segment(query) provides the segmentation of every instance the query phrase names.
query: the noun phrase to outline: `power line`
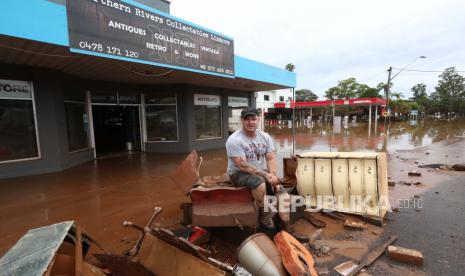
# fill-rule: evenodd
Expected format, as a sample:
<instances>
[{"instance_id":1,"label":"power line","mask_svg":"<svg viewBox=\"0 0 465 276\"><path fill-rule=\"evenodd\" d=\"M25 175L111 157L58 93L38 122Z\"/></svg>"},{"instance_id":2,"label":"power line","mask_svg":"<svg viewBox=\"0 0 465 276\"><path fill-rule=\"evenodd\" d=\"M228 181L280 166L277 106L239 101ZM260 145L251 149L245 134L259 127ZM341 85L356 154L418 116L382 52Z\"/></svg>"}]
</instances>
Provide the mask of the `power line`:
<instances>
[{"instance_id":1,"label":"power line","mask_svg":"<svg viewBox=\"0 0 465 276\"><path fill-rule=\"evenodd\" d=\"M404 69L392 67L392 69L399 70L414 72L429 73L442 73L445 71L435 70L420 70L408 69ZM465 73L465 71L454 71L460 73Z\"/></svg>"}]
</instances>

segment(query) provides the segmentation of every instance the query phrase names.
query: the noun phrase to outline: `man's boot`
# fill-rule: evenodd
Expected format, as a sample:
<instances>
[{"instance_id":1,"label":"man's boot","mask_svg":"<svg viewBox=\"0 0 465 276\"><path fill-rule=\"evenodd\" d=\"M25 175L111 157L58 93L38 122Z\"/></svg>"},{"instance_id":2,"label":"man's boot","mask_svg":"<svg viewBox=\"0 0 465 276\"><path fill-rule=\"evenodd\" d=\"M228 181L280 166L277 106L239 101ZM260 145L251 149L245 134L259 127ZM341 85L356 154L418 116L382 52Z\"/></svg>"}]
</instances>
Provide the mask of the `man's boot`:
<instances>
[{"instance_id":1,"label":"man's boot","mask_svg":"<svg viewBox=\"0 0 465 276\"><path fill-rule=\"evenodd\" d=\"M290 234L297 240L302 243L306 243L309 242L309 237L305 235L300 234L297 232L295 230L291 224L290 221L281 221L282 226L282 230L284 230Z\"/></svg>"},{"instance_id":2,"label":"man's boot","mask_svg":"<svg viewBox=\"0 0 465 276\"><path fill-rule=\"evenodd\" d=\"M265 213L264 208L259 208L259 222L262 227L270 229L274 229L275 227L274 223L272 219L272 213L270 212L266 212Z\"/></svg>"}]
</instances>

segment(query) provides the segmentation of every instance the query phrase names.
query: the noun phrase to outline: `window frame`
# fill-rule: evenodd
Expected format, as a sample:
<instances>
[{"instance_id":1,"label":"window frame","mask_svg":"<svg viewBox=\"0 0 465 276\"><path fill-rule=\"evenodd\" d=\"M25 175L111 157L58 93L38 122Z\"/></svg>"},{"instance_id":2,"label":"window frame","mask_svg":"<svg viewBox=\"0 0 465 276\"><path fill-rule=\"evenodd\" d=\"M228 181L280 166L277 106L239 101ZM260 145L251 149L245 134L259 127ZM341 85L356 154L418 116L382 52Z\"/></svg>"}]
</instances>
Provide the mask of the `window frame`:
<instances>
[{"instance_id":1,"label":"window frame","mask_svg":"<svg viewBox=\"0 0 465 276\"><path fill-rule=\"evenodd\" d=\"M66 119L67 143L68 149L67 149L69 154L84 151L91 149L92 149L91 142L90 128L88 108L88 104L84 99L84 102L78 101L69 100L65 100L63 101L64 105L64 109L65 115L66 117L66 103L81 104L85 105L84 106L85 113L87 116L88 123L87 128L87 147L71 151L70 150L69 140L68 133L68 122Z\"/></svg>"},{"instance_id":2,"label":"window frame","mask_svg":"<svg viewBox=\"0 0 465 276\"><path fill-rule=\"evenodd\" d=\"M269 102L270 100L270 95L264 94L266 95L262 95L264 96L263 100L266 102Z\"/></svg>"},{"instance_id":3,"label":"window frame","mask_svg":"<svg viewBox=\"0 0 465 276\"><path fill-rule=\"evenodd\" d=\"M193 96L194 100L193 109L194 129L194 133L195 141L202 141L218 139L223 139L224 135L224 131L223 116L224 118L223 111L223 95L219 94L208 94L194 93ZM195 107L198 106L203 106L207 107L209 105L196 105L195 103L195 99L196 95L201 95L218 96L220 99L220 104L216 106L219 107L220 119L220 136L207 138L203 138L201 139L197 138L197 129L195 125Z\"/></svg>"},{"instance_id":4,"label":"window frame","mask_svg":"<svg viewBox=\"0 0 465 276\"><path fill-rule=\"evenodd\" d=\"M178 94L174 92L175 103L167 104L147 104L147 103L146 99L148 95L144 93L144 102L143 106L144 112L145 136L145 143L178 143L179 141L179 124L178 103ZM157 141L149 140L147 126L147 112L146 107L148 106L175 106L176 118L176 135L177 139L176 140L164 141Z\"/></svg>"},{"instance_id":5,"label":"window frame","mask_svg":"<svg viewBox=\"0 0 465 276\"><path fill-rule=\"evenodd\" d=\"M8 160L0 161L0 165L3 164L21 162L29 161L34 160L38 160L42 158L41 149L40 138L38 128L37 112L36 105L34 87L33 82L29 81L25 81L23 82L27 82L30 86L31 90L31 98L26 98L4 97L0 97L0 101L3 100L21 100L25 101L27 100L32 101L32 105L34 122L34 127L36 140L37 152L37 156L35 157L24 158ZM6 80L9 81L21 81L23 80Z\"/></svg>"}]
</instances>

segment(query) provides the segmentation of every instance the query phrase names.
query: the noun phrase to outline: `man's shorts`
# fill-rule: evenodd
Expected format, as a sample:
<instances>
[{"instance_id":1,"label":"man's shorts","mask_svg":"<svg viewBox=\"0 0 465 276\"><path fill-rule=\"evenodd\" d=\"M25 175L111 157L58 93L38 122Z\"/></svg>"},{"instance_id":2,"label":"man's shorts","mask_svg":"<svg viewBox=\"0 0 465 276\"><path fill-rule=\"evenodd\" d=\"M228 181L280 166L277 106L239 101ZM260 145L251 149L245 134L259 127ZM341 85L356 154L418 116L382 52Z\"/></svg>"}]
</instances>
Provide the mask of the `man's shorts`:
<instances>
[{"instance_id":1,"label":"man's shorts","mask_svg":"<svg viewBox=\"0 0 465 276\"><path fill-rule=\"evenodd\" d=\"M260 184L265 183L266 183L265 179L261 176L251 174L238 171L231 175L230 174L230 179L235 186L243 187L247 187L253 190L257 188Z\"/></svg>"},{"instance_id":2,"label":"man's shorts","mask_svg":"<svg viewBox=\"0 0 465 276\"><path fill-rule=\"evenodd\" d=\"M273 195L274 193L270 183L267 181L261 176L251 174L238 171L240 172L235 172L234 174L230 175L230 179L232 183L236 186L241 187L247 187L251 189L252 190L256 189L260 184L265 183L266 185L266 194L269 195ZM279 189L278 193L288 193L282 185L279 185Z\"/></svg>"}]
</instances>

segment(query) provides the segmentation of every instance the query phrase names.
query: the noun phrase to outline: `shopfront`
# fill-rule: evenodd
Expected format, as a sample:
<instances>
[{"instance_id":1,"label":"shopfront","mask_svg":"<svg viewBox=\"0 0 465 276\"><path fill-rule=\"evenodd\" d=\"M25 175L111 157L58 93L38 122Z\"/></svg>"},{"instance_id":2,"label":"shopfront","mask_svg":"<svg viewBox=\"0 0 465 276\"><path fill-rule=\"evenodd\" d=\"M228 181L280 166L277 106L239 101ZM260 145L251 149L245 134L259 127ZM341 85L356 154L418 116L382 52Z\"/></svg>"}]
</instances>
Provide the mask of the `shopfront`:
<instances>
[{"instance_id":1,"label":"shopfront","mask_svg":"<svg viewBox=\"0 0 465 276\"><path fill-rule=\"evenodd\" d=\"M41 0L29 1L6 0L0 4L3 9L11 11L0 19L0 178L58 171L93 160L114 155L148 153L181 153L197 150L222 148L231 132L240 126L240 110L248 106L255 106L254 92L295 86L295 74L290 72L234 55L234 41L229 37L193 24L133 1L112 1L130 8L125 10L116 10L97 1L79 0L70 2ZM83 10L94 10L107 27L101 29L92 17L92 13L82 13ZM123 24L123 20L131 20L133 25ZM149 15L145 18L139 17L142 11ZM90 32L82 33L83 28Z\"/></svg>"}]
</instances>

